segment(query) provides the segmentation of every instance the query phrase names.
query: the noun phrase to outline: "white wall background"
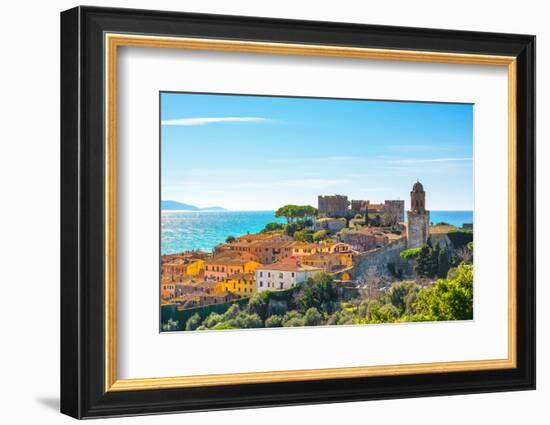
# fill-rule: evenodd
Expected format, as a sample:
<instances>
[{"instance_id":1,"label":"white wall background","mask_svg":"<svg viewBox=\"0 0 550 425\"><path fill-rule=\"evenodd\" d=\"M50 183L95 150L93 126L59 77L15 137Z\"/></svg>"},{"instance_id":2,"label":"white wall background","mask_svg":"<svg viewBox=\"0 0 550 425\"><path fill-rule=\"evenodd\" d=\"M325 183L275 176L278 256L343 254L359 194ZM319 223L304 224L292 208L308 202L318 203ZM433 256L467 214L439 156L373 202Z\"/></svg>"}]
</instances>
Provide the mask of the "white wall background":
<instances>
[{"instance_id":1,"label":"white wall background","mask_svg":"<svg viewBox=\"0 0 550 425\"><path fill-rule=\"evenodd\" d=\"M3 423L69 423L70 419L58 414L59 368L59 38L59 12L78 4L70 1L56 0L48 2L13 1L3 4L0 27L2 41L0 75L1 124L0 129L0 308L1 343L0 358L0 417ZM95 5L145 8L335 21L487 31L529 33L537 35L538 75L537 105L539 121L538 132L538 217L550 207L543 182L550 179L549 167L541 167L550 157L548 140L550 125L543 117L549 116L550 34L544 2L531 0L515 1L466 1L456 2L394 0L390 2L371 2L303 0L256 1L252 0L122 1L98 1ZM185 420L198 424L273 424L313 421L319 424L333 424L342 420L367 423L456 424L489 422L502 424L546 423L550 416L544 403L550 399L550 313L544 302L550 295L546 280L539 266L538 287L538 390L534 392L507 393L280 408L203 413L184 416L174 415L117 419L108 423L178 423ZM550 237L550 231L539 223L538 242L538 258L540 266L550 254L548 245L541 242Z\"/></svg>"}]
</instances>

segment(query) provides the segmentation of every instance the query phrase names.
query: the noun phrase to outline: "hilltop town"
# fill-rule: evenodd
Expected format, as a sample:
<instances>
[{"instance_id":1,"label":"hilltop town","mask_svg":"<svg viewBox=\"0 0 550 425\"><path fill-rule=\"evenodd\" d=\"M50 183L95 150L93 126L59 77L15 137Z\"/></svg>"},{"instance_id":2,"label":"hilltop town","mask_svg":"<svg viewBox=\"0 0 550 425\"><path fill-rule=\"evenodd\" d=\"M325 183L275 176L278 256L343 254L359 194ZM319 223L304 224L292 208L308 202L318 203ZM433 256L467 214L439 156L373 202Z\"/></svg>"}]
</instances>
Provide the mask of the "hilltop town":
<instances>
[{"instance_id":1,"label":"hilltop town","mask_svg":"<svg viewBox=\"0 0 550 425\"><path fill-rule=\"evenodd\" d=\"M472 233L471 224L465 224L462 229L443 223L433 225L430 221L430 213L426 208L426 194L421 183L416 181L410 193L410 208L406 213L404 200L387 200L382 203L372 203L368 200L350 200L344 195L318 196L318 207L288 205L279 209L276 215L287 218L287 224L270 223L259 233L236 236L228 235L227 240L219 243L211 253L191 251L161 256L160 304L167 306L175 306L180 310L226 303L251 297L258 293L291 290L320 272L330 275L342 299L350 299L365 291L383 293L396 281L406 278L417 278L422 269L414 265L412 261L428 245L437 247L436 256L453 248L452 235L460 230ZM424 284L430 284L429 278Z\"/></svg>"}]
</instances>

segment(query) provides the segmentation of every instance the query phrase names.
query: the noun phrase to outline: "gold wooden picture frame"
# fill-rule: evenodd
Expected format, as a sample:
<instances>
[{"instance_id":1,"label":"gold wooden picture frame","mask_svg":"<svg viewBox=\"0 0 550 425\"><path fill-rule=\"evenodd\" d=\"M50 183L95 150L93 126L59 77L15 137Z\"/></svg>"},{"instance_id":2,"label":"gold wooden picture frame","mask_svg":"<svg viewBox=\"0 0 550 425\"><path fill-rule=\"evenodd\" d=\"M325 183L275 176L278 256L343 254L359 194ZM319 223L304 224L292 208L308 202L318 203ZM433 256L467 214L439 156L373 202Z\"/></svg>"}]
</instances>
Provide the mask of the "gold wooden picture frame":
<instances>
[{"instance_id":1,"label":"gold wooden picture frame","mask_svg":"<svg viewBox=\"0 0 550 425\"><path fill-rule=\"evenodd\" d=\"M62 158L65 176L79 175L71 185L62 188L64 207L63 242L62 321L73 320L73 324L63 329L62 411L76 417L87 417L167 411L183 411L235 407L362 399L430 394L436 391L428 384L418 386L424 376L436 377L439 393L446 394L505 388L532 388L534 384L534 238L533 109L533 37L376 27L232 17L200 16L175 13L145 12L134 16L130 11L79 7L62 14L63 117ZM508 181L503 183L508 185L508 357L503 359L225 374L121 379L117 375L117 281L117 55L121 47L137 47L323 57L493 66L506 68L508 77ZM208 389L227 389L225 400L208 395ZM283 28L289 25L298 31L293 40L285 39ZM372 31L384 40L370 44L369 37ZM135 394L143 391L151 395L148 403ZM101 320L92 324L91 317L99 312ZM395 377L407 377L400 386ZM261 32L262 23L273 29ZM329 29L339 34L341 39L330 35ZM169 29L165 23L168 18L173 24ZM446 50L435 48L446 43Z\"/></svg>"}]
</instances>

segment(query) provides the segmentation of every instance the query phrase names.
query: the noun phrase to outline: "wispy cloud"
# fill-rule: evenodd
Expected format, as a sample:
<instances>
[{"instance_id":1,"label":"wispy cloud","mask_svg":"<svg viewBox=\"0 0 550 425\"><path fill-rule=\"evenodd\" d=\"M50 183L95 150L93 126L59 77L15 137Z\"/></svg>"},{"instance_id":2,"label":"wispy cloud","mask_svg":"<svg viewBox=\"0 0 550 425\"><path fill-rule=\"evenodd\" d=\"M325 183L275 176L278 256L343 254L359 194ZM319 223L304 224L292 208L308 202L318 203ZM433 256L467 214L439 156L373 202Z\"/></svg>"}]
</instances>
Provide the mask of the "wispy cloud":
<instances>
[{"instance_id":1,"label":"wispy cloud","mask_svg":"<svg viewBox=\"0 0 550 425\"><path fill-rule=\"evenodd\" d=\"M404 152L421 153L438 151L441 152L446 152L455 151L464 147L462 144L452 144L430 143L421 144L407 143L401 143L399 144L390 145L385 147L388 151L395 152Z\"/></svg>"},{"instance_id":2,"label":"wispy cloud","mask_svg":"<svg viewBox=\"0 0 550 425\"><path fill-rule=\"evenodd\" d=\"M451 157L447 158L443 158L423 159L401 159L387 161L390 163L393 164L423 164L438 163L457 162L472 161L472 158L466 157Z\"/></svg>"},{"instance_id":3,"label":"wispy cloud","mask_svg":"<svg viewBox=\"0 0 550 425\"><path fill-rule=\"evenodd\" d=\"M324 157L311 157L303 158L305 157L289 158L273 158L267 159L268 162L275 163L287 164L300 163L323 162L348 161L357 160L362 158L351 156L328 156Z\"/></svg>"},{"instance_id":4,"label":"wispy cloud","mask_svg":"<svg viewBox=\"0 0 550 425\"><path fill-rule=\"evenodd\" d=\"M196 117L194 118L183 118L162 120L161 123L162 125L171 126L197 126L218 123L259 123L272 122L273 120L267 118L259 117Z\"/></svg>"}]
</instances>

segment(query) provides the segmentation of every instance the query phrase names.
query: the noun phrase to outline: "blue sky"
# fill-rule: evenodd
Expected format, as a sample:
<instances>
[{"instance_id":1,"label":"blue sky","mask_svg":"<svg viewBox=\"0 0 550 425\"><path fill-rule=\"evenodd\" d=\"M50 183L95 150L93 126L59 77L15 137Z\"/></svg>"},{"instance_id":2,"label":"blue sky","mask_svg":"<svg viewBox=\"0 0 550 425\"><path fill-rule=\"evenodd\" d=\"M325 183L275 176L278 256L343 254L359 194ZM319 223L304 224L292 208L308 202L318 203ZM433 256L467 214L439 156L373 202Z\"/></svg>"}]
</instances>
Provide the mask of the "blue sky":
<instances>
[{"instance_id":1,"label":"blue sky","mask_svg":"<svg viewBox=\"0 0 550 425\"><path fill-rule=\"evenodd\" d=\"M434 210L473 210L473 105L296 98L174 93L161 93L161 197L202 207L219 206L232 210L273 210L285 204L304 204L317 205L317 195L344 194L350 199L368 199L372 202L382 202L386 199L404 199L408 209L411 186L419 179L425 187L427 208Z\"/></svg>"}]
</instances>

